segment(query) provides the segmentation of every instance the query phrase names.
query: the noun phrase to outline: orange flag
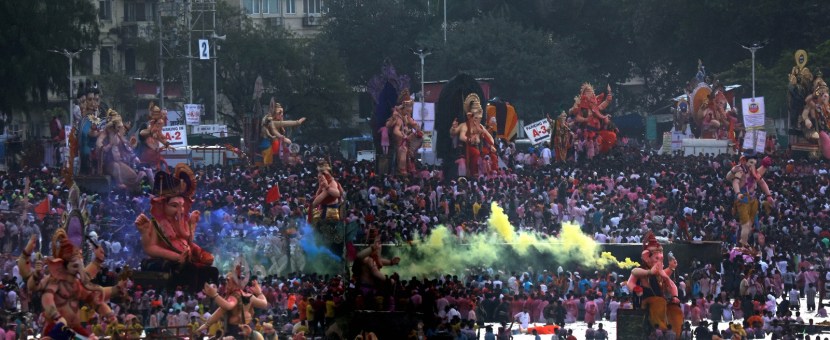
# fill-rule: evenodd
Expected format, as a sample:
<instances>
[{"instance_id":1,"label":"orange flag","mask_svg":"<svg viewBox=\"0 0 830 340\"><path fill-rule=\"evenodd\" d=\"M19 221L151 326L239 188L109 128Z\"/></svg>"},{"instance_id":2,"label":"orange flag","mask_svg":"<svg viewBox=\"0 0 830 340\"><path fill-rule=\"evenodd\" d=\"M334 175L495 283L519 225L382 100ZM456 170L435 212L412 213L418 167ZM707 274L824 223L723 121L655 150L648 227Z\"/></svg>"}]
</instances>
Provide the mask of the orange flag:
<instances>
[{"instance_id":1,"label":"orange flag","mask_svg":"<svg viewBox=\"0 0 830 340\"><path fill-rule=\"evenodd\" d=\"M281 198L281 196L278 185L274 185L267 193L266 196L266 203L271 203L277 201Z\"/></svg>"},{"instance_id":2,"label":"orange flag","mask_svg":"<svg viewBox=\"0 0 830 340\"><path fill-rule=\"evenodd\" d=\"M50 211L50 204L48 200L48 198L46 198L41 202L34 208L34 212L35 212L38 220L42 221Z\"/></svg>"}]
</instances>

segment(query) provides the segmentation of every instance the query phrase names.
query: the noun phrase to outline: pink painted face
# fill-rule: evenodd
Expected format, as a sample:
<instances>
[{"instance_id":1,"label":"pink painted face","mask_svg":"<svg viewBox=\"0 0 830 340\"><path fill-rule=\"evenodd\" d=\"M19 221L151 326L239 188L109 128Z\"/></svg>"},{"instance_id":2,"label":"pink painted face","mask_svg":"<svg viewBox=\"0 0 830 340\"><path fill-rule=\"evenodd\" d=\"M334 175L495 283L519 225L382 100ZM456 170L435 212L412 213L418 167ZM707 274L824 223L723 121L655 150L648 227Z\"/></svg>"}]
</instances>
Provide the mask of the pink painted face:
<instances>
[{"instance_id":1,"label":"pink painted face","mask_svg":"<svg viewBox=\"0 0 830 340\"><path fill-rule=\"evenodd\" d=\"M165 214L169 217L174 217L184 213L184 198L180 197L173 197L175 198L170 198L165 206Z\"/></svg>"}]
</instances>

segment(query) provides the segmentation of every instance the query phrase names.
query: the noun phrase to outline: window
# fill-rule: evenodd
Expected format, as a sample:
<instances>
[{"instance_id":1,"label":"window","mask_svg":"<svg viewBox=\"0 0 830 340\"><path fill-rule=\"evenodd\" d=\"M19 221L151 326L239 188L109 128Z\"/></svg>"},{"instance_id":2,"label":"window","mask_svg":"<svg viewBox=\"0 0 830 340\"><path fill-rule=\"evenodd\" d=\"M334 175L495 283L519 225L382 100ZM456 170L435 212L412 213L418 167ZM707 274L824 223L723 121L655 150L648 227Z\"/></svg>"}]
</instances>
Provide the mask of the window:
<instances>
[{"instance_id":1,"label":"window","mask_svg":"<svg viewBox=\"0 0 830 340\"><path fill-rule=\"evenodd\" d=\"M125 50L124 53L125 71L127 75L135 75L136 71L136 58L134 49L130 48Z\"/></svg>"},{"instance_id":2,"label":"window","mask_svg":"<svg viewBox=\"0 0 830 340\"><path fill-rule=\"evenodd\" d=\"M149 14L147 13L152 11L152 6L148 6L143 2L126 2L125 5L125 16L124 20L128 22L143 21L147 21L148 17L152 19L152 13Z\"/></svg>"},{"instance_id":3,"label":"window","mask_svg":"<svg viewBox=\"0 0 830 340\"><path fill-rule=\"evenodd\" d=\"M99 19L102 20L111 20L112 18L112 1L110 0L103 0L99 1Z\"/></svg>"},{"instance_id":4,"label":"window","mask_svg":"<svg viewBox=\"0 0 830 340\"><path fill-rule=\"evenodd\" d=\"M319 14L323 12L323 0L304 0L304 4L305 12L308 14Z\"/></svg>"},{"instance_id":5,"label":"window","mask_svg":"<svg viewBox=\"0 0 830 340\"><path fill-rule=\"evenodd\" d=\"M100 70L101 74L104 74L112 72L112 47L102 47L100 50Z\"/></svg>"},{"instance_id":6,"label":"window","mask_svg":"<svg viewBox=\"0 0 830 340\"><path fill-rule=\"evenodd\" d=\"M263 4L262 5L262 13L265 14L279 14L280 12L279 0L262 0Z\"/></svg>"},{"instance_id":7,"label":"window","mask_svg":"<svg viewBox=\"0 0 830 340\"><path fill-rule=\"evenodd\" d=\"M126 3L125 2L124 13L124 21L129 22L134 22L136 19L136 12L135 3L130 2Z\"/></svg>"},{"instance_id":8,"label":"window","mask_svg":"<svg viewBox=\"0 0 830 340\"><path fill-rule=\"evenodd\" d=\"M296 14L296 7L295 0L286 0L286 14Z\"/></svg>"},{"instance_id":9,"label":"window","mask_svg":"<svg viewBox=\"0 0 830 340\"><path fill-rule=\"evenodd\" d=\"M256 14L261 13L261 0L253 0L253 13Z\"/></svg>"},{"instance_id":10,"label":"window","mask_svg":"<svg viewBox=\"0 0 830 340\"><path fill-rule=\"evenodd\" d=\"M246 14L250 14L249 15L254 13L254 1L256 0L242 0L242 4L244 8Z\"/></svg>"},{"instance_id":11,"label":"window","mask_svg":"<svg viewBox=\"0 0 830 340\"><path fill-rule=\"evenodd\" d=\"M89 50L84 50L79 57L79 64L76 64L77 69L78 67L79 74L91 74L93 70L93 52L95 51Z\"/></svg>"},{"instance_id":12,"label":"window","mask_svg":"<svg viewBox=\"0 0 830 340\"><path fill-rule=\"evenodd\" d=\"M144 2L136 2L135 5L136 21L146 21L147 19L146 7Z\"/></svg>"}]
</instances>

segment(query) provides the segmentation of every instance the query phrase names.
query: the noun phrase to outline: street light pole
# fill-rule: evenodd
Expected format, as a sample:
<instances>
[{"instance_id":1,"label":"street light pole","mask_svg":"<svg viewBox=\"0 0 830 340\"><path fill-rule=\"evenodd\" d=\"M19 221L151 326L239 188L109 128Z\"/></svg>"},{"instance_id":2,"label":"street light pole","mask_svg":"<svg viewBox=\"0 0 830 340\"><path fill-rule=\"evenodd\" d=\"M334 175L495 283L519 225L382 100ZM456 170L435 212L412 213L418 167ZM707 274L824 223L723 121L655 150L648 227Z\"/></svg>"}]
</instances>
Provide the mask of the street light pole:
<instances>
[{"instance_id":1,"label":"street light pole","mask_svg":"<svg viewBox=\"0 0 830 340\"><path fill-rule=\"evenodd\" d=\"M63 55L68 58L69 70L69 74L68 79L69 83L68 90L68 110L70 126L74 125L74 121L72 113L73 103L72 105L73 73L73 59L77 57L85 49L81 49L73 52L63 49L63 51L53 50L49 50L49 52L55 53Z\"/></svg>"},{"instance_id":2,"label":"street light pole","mask_svg":"<svg viewBox=\"0 0 830 340\"><path fill-rule=\"evenodd\" d=\"M752 60L752 98L754 102L755 96L755 55L757 51L764 47L765 43L755 43L751 44L750 46L746 46L742 45L743 48L748 50L751 52Z\"/></svg>"},{"instance_id":3,"label":"street light pole","mask_svg":"<svg viewBox=\"0 0 830 340\"><path fill-rule=\"evenodd\" d=\"M445 45L447 41L447 0L443 0L443 26L444 40Z\"/></svg>"},{"instance_id":4,"label":"street light pole","mask_svg":"<svg viewBox=\"0 0 830 340\"><path fill-rule=\"evenodd\" d=\"M214 118L214 122L218 123L219 114L218 113L218 104L217 97L218 93L217 88L217 63L218 57L217 52L219 48L216 42L221 40L222 41L226 40L226 35L219 36L213 33L211 37L214 41L213 70L213 98Z\"/></svg>"},{"instance_id":5,"label":"street light pole","mask_svg":"<svg viewBox=\"0 0 830 340\"><path fill-rule=\"evenodd\" d=\"M411 49L412 53L419 56L421 64L421 100L420 113L422 128L424 123L425 97L425 58L433 53L426 48L419 48L417 49Z\"/></svg>"}]
</instances>

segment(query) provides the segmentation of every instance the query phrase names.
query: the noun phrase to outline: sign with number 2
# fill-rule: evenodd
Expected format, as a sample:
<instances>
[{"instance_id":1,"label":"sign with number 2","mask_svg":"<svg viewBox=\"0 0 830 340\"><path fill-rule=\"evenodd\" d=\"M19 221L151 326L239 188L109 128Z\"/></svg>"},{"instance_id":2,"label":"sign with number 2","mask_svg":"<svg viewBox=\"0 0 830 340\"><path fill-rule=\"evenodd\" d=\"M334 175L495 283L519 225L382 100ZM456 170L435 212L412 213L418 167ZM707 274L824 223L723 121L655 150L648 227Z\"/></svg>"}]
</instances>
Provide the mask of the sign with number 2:
<instances>
[{"instance_id":1,"label":"sign with number 2","mask_svg":"<svg viewBox=\"0 0 830 340\"><path fill-rule=\"evenodd\" d=\"M175 125L173 126L166 126L162 128L162 132L169 143L171 147L185 147L189 144L187 142L186 125Z\"/></svg>"},{"instance_id":2,"label":"sign with number 2","mask_svg":"<svg viewBox=\"0 0 830 340\"><path fill-rule=\"evenodd\" d=\"M199 42L199 59L204 60L209 60L210 58L210 52L209 43L207 39L200 39Z\"/></svg>"}]
</instances>

